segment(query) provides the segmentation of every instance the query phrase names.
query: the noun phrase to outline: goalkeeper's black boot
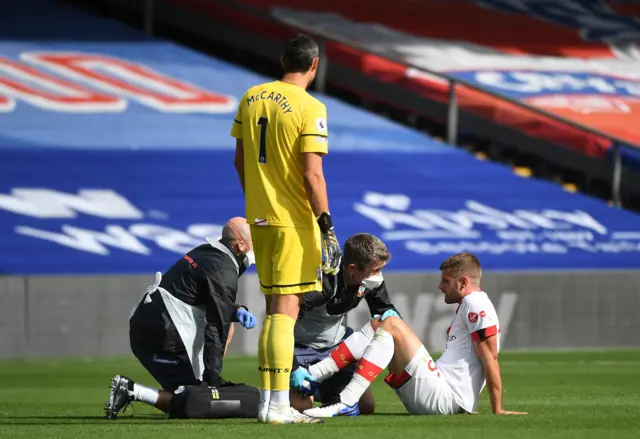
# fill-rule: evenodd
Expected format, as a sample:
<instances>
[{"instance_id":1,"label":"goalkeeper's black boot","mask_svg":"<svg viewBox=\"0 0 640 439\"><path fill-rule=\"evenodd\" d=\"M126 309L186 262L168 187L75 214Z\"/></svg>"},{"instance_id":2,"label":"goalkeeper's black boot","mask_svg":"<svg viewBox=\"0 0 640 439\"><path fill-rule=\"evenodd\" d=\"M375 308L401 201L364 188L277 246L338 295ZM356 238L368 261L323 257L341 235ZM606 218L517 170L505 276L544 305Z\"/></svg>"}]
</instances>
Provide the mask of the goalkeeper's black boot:
<instances>
[{"instance_id":1,"label":"goalkeeper's black boot","mask_svg":"<svg viewBox=\"0 0 640 439\"><path fill-rule=\"evenodd\" d=\"M134 381L124 376L116 375L111 382L109 399L105 405L104 409L106 418L111 419L116 418L119 412L124 410L133 400Z\"/></svg>"}]
</instances>

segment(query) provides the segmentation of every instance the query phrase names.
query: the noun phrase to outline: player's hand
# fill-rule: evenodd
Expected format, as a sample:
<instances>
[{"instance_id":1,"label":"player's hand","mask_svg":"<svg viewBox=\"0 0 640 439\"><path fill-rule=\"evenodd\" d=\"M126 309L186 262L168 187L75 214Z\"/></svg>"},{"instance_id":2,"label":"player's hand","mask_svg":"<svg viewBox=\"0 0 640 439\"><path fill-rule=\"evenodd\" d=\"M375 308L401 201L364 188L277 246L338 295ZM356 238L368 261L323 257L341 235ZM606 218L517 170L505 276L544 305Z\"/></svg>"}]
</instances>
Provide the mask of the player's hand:
<instances>
[{"instance_id":1,"label":"player's hand","mask_svg":"<svg viewBox=\"0 0 640 439\"><path fill-rule=\"evenodd\" d=\"M394 316L395 317L401 318L401 317L397 312L397 311L393 309L388 309L390 310L385 311L380 318L381 321L383 321L388 317ZM373 317L376 318L377 315Z\"/></svg>"},{"instance_id":2,"label":"player's hand","mask_svg":"<svg viewBox=\"0 0 640 439\"><path fill-rule=\"evenodd\" d=\"M239 307L236 314L239 323L247 329L251 329L255 327L256 323L256 318L253 314L243 307Z\"/></svg>"},{"instance_id":3,"label":"player's hand","mask_svg":"<svg viewBox=\"0 0 640 439\"><path fill-rule=\"evenodd\" d=\"M330 215L326 212L323 212L317 219L320 230L323 236L322 249L325 258L322 267L324 273L335 275L339 272L341 263L342 252L336 236Z\"/></svg>"},{"instance_id":4,"label":"player's hand","mask_svg":"<svg viewBox=\"0 0 640 439\"><path fill-rule=\"evenodd\" d=\"M502 410L499 410L494 413L496 415L526 415L529 413L525 412L509 411Z\"/></svg>"},{"instance_id":5,"label":"player's hand","mask_svg":"<svg viewBox=\"0 0 640 439\"><path fill-rule=\"evenodd\" d=\"M304 385L305 385L305 381L310 382L314 382L314 378L313 378L305 367L300 366L294 371L290 375L290 387L297 389L303 389Z\"/></svg>"}]
</instances>

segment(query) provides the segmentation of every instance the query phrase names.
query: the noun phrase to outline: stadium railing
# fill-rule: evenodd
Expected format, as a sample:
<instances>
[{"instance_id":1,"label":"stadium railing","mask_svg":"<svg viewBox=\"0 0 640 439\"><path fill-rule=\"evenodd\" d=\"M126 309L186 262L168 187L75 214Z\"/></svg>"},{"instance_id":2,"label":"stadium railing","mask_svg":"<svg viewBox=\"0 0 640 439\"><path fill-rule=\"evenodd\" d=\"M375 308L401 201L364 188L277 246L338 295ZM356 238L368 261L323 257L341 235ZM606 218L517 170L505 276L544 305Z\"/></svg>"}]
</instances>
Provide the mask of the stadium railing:
<instances>
[{"instance_id":1,"label":"stadium railing","mask_svg":"<svg viewBox=\"0 0 640 439\"><path fill-rule=\"evenodd\" d=\"M370 55L374 55L386 60L400 64L448 82L449 92L447 119L447 142L456 146L459 129L459 107L456 89L461 85L531 112L538 115L610 141L613 145L612 182L611 196L615 207L621 208L622 170L622 148L626 145L640 149L640 145L631 144L627 141L598 130L517 100L497 93L479 85L413 64L399 57L358 43L328 30L304 23L298 23L293 19L283 19L255 9L247 5L228 0L196 0L200 3L214 3L246 13L266 20L311 34L316 38L320 47L321 56L324 61L320 65L315 82L316 91L323 93L326 85L328 65L330 61L326 51L326 43L330 42L344 45ZM143 0L143 28L148 35L152 36L154 25L154 16L156 0Z\"/></svg>"}]
</instances>

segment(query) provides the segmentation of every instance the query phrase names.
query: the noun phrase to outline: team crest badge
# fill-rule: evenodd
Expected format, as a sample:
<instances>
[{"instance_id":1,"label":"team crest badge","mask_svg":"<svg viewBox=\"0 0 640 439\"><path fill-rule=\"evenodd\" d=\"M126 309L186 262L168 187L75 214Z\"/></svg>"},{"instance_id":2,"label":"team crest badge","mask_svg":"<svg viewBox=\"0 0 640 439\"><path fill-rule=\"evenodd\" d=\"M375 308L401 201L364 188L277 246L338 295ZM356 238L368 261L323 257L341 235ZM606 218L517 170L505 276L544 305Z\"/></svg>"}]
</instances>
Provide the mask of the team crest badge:
<instances>
[{"instance_id":1,"label":"team crest badge","mask_svg":"<svg viewBox=\"0 0 640 439\"><path fill-rule=\"evenodd\" d=\"M364 286L360 286L357 292L357 297L361 297L364 296L365 292L365 288Z\"/></svg>"}]
</instances>

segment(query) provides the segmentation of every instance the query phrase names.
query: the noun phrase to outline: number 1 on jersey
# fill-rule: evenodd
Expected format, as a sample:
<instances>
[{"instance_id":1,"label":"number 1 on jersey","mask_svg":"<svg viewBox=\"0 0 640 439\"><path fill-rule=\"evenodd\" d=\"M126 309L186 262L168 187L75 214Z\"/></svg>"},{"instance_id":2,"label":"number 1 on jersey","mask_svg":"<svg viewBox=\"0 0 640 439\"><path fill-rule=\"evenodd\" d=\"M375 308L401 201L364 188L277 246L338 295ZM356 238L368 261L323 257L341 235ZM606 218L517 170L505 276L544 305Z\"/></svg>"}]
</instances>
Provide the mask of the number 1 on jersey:
<instances>
[{"instance_id":1,"label":"number 1 on jersey","mask_svg":"<svg viewBox=\"0 0 640 439\"><path fill-rule=\"evenodd\" d=\"M260 117L258 121L258 125L260 125L260 138L259 155L258 159L260 163L266 163L266 141L267 131L268 119L265 117Z\"/></svg>"}]
</instances>

